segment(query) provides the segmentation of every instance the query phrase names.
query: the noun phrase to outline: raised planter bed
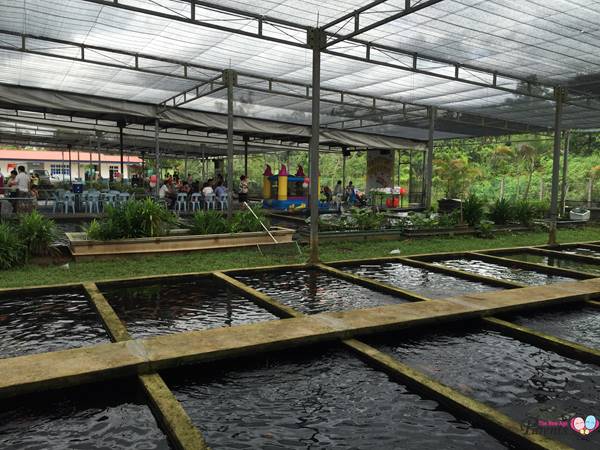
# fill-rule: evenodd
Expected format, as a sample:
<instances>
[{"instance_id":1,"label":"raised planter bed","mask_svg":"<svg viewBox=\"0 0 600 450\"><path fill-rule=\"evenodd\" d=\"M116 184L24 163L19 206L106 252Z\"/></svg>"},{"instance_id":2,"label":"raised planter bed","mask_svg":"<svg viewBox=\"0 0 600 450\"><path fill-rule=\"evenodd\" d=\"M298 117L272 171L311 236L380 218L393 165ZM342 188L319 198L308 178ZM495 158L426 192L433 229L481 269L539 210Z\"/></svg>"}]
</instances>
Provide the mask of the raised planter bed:
<instances>
[{"instance_id":1,"label":"raised planter bed","mask_svg":"<svg viewBox=\"0 0 600 450\"><path fill-rule=\"evenodd\" d=\"M135 255L193 251L213 249L220 249L261 245L270 245L275 243L266 232L235 233L212 235L190 235L188 230L172 230L171 235L154 238L143 238L103 241L87 240L87 234L82 232L66 233L71 253L76 260L80 259L126 255ZM291 243L295 230L279 227L272 227L271 231L278 243Z\"/></svg>"},{"instance_id":2,"label":"raised planter bed","mask_svg":"<svg viewBox=\"0 0 600 450\"><path fill-rule=\"evenodd\" d=\"M454 228L404 229L371 230L323 231L319 231L319 239L323 241L353 241L376 240L396 240L407 237L412 238L423 238L441 236L468 235L475 235L478 231L474 228L463 226L459 226ZM521 231L527 231L532 229L532 228L515 225L516 226L501 226L494 228L494 232ZM298 232L301 242L308 242L309 238L309 231L303 229Z\"/></svg>"}]
</instances>

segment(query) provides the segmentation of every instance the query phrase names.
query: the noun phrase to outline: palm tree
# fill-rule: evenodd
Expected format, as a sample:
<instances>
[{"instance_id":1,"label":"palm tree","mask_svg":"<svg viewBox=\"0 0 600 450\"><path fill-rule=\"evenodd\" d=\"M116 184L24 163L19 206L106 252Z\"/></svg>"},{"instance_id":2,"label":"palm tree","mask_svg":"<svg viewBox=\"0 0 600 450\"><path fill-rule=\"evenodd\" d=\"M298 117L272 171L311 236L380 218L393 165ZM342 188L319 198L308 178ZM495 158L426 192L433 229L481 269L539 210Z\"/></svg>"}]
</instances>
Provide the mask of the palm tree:
<instances>
[{"instance_id":1,"label":"palm tree","mask_svg":"<svg viewBox=\"0 0 600 450\"><path fill-rule=\"evenodd\" d=\"M511 169L511 163L513 159L514 155L513 151L510 147L503 145L495 148L492 153L491 160L491 167L495 174L501 175L500 195L500 199L504 198L505 184L506 175L507 176Z\"/></svg>"},{"instance_id":2,"label":"palm tree","mask_svg":"<svg viewBox=\"0 0 600 450\"><path fill-rule=\"evenodd\" d=\"M532 180L533 175L540 167L541 163L540 158L540 154L539 149L531 145L525 144L520 146L518 155L522 165L526 172L528 176L528 178L523 198L527 201L529 196Z\"/></svg>"},{"instance_id":3,"label":"palm tree","mask_svg":"<svg viewBox=\"0 0 600 450\"><path fill-rule=\"evenodd\" d=\"M588 207L591 207L593 192L594 187L594 183L599 177L600 179L600 165L591 168L590 173L589 183L588 200Z\"/></svg>"}]
</instances>

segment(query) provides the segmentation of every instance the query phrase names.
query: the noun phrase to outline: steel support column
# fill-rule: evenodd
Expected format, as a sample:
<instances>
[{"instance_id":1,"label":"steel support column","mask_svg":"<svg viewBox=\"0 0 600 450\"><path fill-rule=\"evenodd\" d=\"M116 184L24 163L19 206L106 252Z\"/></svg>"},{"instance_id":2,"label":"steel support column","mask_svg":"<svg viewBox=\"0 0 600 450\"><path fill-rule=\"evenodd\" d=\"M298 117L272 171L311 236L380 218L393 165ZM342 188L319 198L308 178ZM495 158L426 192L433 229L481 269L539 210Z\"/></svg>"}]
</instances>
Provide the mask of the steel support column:
<instances>
[{"instance_id":1,"label":"steel support column","mask_svg":"<svg viewBox=\"0 0 600 450\"><path fill-rule=\"evenodd\" d=\"M424 200L426 210L427 209L431 208L432 202L432 190L433 168L434 139L435 125L435 121L437 110L435 107L428 107L428 113L429 123L427 151L425 157L423 180Z\"/></svg>"},{"instance_id":2,"label":"steel support column","mask_svg":"<svg viewBox=\"0 0 600 450\"><path fill-rule=\"evenodd\" d=\"M249 138L248 136L244 136L244 173L247 177L248 175L248 152Z\"/></svg>"},{"instance_id":3,"label":"steel support column","mask_svg":"<svg viewBox=\"0 0 600 450\"><path fill-rule=\"evenodd\" d=\"M188 154L186 150L184 153L184 172L183 177L187 182L188 172Z\"/></svg>"},{"instance_id":4,"label":"steel support column","mask_svg":"<svg viewBox=\"0 0 600 450\"><path fill-rule=\"evenodd\" d=\"M320 74L321 58L321 49L325 44L325 35L321 30L315 29L309 32L309 40L312 50L312 120L310 144L310 171L309 175L310 179L310 190L309 194L310 214L310 255L309 262L315 264L319 262L319 231L318 227L319 213L319 191L318 187L319 169L320 115L320 98L321 78Z\"/></svg>"},{"instance_id":5,"label":"steel support column","mask_svg":"<svg viewBox=\"0 0 600 450\"><path fill-rule=\"evenodd\" d=\"M72 185L72 159L71 148L72 150L71 144L68 144L68 148L69 166L69 180Z\"/></svg>"},{"instance_id":6,"label":"steel support column","mask_svg":"<svg viewBox=\"0 0 600 450\"><path fill-rule=\"evenodd\" d=\"M161 181L160 168L160 141L159 137L160 127L160 119L156 118L155 121L155 145L156 167L156 197L158 200L159 194Z\"/></svg>"},{"instance_id":7,"label":"steel support column","mask_svg":"<svg viewBox=\"0 0 600 450\"><path fill-rule=\"evenodd\" d=\"M555 91L556 102L555 111L554 134L553 164L551 194L550 217L550 226L548 243L552 245L557 243L557 232L558 208L559 193L560 171L561 167L560 163L561 149L561 132L562 120L563 100L566 92L561 88L556 88Z\"/></svg>"},{"instance_id":8,"label":"steel support column","mask_svg":"<svg viewBox=\"0 0 600 450\"><path fill-rule=\"evenodd\" d=\"M227 87L227 104L228 118L227 122L228 126L227 131L227 181L228 201L227 216L230 220L233 214L233 191L234 163L233 159L234 155L234 144L233 140L234 136L234 106L233 89L236 82L237 74L232 69L226 69L223 73L223 79Z\"/></svg>"},{"instance_id":9,"label":"steel support column","mask_svg":"<svg viewBox=\"0 0 600 450\"><path fill-rule=\"evenodd\" d=\"M346 162L347 158L346 153L343 149L342 155L343 153L342 166L342 189L345 189L346 185Z\"/></svg>"},{"instance_id":10,"label":"steel support column","mask_svg":"<svg viewBox=\"0 0 600 450\"><path fill-rule=\"evenodd\" d=\"M566 142L564 150L563 159L562 179L561 194L560 206L561 214L564 215L566 207L566 199L568 187L568 163L570 147L571 137L571 132L569 129L566 133Z\"/></svg>"},{"instance_id":11,"label":"steel support column","mask_svg":"<svg viewBox=\"0 0 600 450\"><path fill-rule=\"evenodd\" d=\"M125 177L124 176L124 146L123 123L121 123L123 122L119 123L119 140L120 162L120 166L121 182L123 182Z\"/></svg>"}]
</instances>

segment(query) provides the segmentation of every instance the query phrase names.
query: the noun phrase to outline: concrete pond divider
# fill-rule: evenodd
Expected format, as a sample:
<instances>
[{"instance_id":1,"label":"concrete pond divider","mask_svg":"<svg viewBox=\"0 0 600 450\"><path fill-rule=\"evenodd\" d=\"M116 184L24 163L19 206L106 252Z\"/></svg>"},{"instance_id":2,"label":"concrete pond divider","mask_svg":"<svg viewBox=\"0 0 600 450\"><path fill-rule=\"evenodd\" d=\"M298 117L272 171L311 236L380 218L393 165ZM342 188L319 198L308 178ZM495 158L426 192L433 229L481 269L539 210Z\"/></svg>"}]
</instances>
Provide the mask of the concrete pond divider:
<instances>
[{"instance_id":1,"label":"concrete pond divider","mask_svg":"<svg viewBox=\"0 0 600 450\"><path fill-rule=\"evenodd\" d=\"M76 232L66 233L69 243L69 248L73 257L77 260L128 255L154 254L243 247L277 245L266 231L255 232L202 235L195 235L189 234L189 230L179 229L172 231L169 236L101 241L88 239L87 234L83 232ZM279 227L271 227L271 233L279 244L288 244L292 242L295 231L291 229Z\"/></svg>"}]
</instances>

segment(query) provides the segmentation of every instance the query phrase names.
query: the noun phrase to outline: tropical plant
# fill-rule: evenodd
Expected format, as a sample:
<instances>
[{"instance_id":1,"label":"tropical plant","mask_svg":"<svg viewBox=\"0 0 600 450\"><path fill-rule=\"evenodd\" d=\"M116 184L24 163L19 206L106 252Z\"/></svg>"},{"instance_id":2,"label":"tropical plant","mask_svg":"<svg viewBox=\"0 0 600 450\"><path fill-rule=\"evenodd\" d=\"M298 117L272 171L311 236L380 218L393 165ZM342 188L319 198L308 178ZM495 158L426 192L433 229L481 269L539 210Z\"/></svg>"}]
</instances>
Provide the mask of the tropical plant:
<instances>
[{"instance_id":1,"label":"tropical plant","mask_svg":"<svg viewBox=\"0 0 600 450\"><path fill-rule=\"evenodd\" d=\"M234 214L230 222L230 231L234 233L245 232L253 232L264 231L261 222L269 229L270 221L262 209L256 209L254 211L258 219L254 216L250 210L245 210L237 212Z\"/></svg>"},{"instance_id":2,"label":"tropical plant","mask_svg":"<svg viewBox=\"0 0 600 450\"><path fill-rule=\"evenodd\" d=\"M461 218L461 214L460 210L455 210L448 214L440 214L437 219L438 221L437 225L441 228L450 228L454 227L459 224Z\"/></svg>"},{"instance_id":3,"label":"tropical plant","mask_svg":"<svg viewBox=\"0 0 600 450\"><path fill-rule=\"evenodd\" d=\"M230 227L225 218L222 214L216 211L200 211L195 213L192 219L192 224L190 229L193 234L205 235L208 234L222 234L230 232Z\"/></svg>"},{"instance_id":4,"label":"tropical plant","mask_svg":"<svg viewBox=\"0 0 600 450\"><path fill-rule=\"evenodd\" d=\"M514 217L518 222L524 226L529 226L533 225L533 221L537 218L537 213L535 205L524 200L516 202L513 206Z\"/></svg>"},{"instance_id":5,"label":"tropical plant","mask_svg":"<svg viewBox=\"0 0 600 450\"><path fill-rule=\"evenodd\" d=\"M490 239L494 238L494 234L493 232L494 226L494 222L486 220L483 220L478 224L477 229L477 233L478 237L484 238L486 239Z\"/></svg>"},{"instance_id":6,"label":"tropical plant","mask_svg":"<svg viewBox=\"0 0 600 450\"><path fill-rule=\"evenodd\" d=\"M494 173L501 176L501 182L499 198L504 198L505 182L506 176L511 172L511 164L514 157L513 151L510 147L503 145L505 146L499 146L494 149L492 153L490 166Z\"/></svg>"},{"instance_id":7,"label":"tropical plant","mask_svg":"<svg viewBox=\"0 0 600 450\"><path fill-rule=\"evenodd\" d=\"M170 228L176 224L176 217L162 205L157 203L148 197L147 199L141 200L135 200L123 203L113 207L109 206L106 210L106 217L101 222L94 220L88 227L86 231L90 239L105 240L162 236L168 234Z\"/></svg>"},{"instance_id":8,"label":"tropical plant","mask_svg":"<svg viewBox=\"0 0 600 450\"><path fill-rule=\"evenodd\" d=\"M46 256L56 247L51 247L57 237L57 230L55 222L47 218L34 209L31 213L20 215L18 224L16 228L19 237L27 249L29 255L36 256Z\"/></svg>"},{"instance_id":9,"label":"tropical plant","mask_svg":"<svg viewBox=\"0 0 600 450\"><path fill-rule=\"evenodd\" d=\"M467 157L453 158L448 156L434 160L435 168L435 174L445 183L445 192L446 198L456 198L461 196L467 189L471 182L481 175L480 169L476 166L470 163Z\"/></svg>"},{"instance_id":10,"label":"tropical plant","mask_svg":"<svg viewBox=\"0 0 600 450\"><path fill-rule=\"evenodd\" d=\"M512 203L506 199L500 198L495 201L490 208L489 217L491 221L498 225L504 225L508 223L514 219L514 207Z\"/></svg>"},{"instance_id":11,"label":"tropical plant","mask_svg":"<svg viewBox=\"0 0 600 450\"><path fill-rule=\"evenodd\" d=\"M362 230L376 230L384 228L387 222L387 219L384 213L380 213L367 209L353 208L350 210L351 216L350 220L352 224L354 224L357 229Z\"/></svg>"},{"instance_id":12,"label":"tropical plant","mask_svg":"<svg viewBox=\"0 0 600 450\"><path fill-rule=\"evenodd\" d=\"M27 259L27 248L14 228L5 223L0 223L0 270L7 270L23 264Z\"/></svg>"},{"instance_id":13,"label":"tropical plant","mask_svg":"<svg viewBox=\"0 0 600 450\"><path fill-rule=\"evenodd\" d=\"M463 201L462 208L462 212L464 221L473 227L477 226L483 218L485 213L485 201L474 194L471 194L467 199Z\"/></svg>"},{"instance_id":14,"label":"tropical plant","mask_svg":"<svg viewBox=\"0 0 600 450\"><path fill-rule=\"evenodd\" d=\"M536 146L525 144L520 146L518 155L522 165L528 177L523 199L528 200L529 195L532 182L533 174L541 168L540 150Z\"/></svg>"}]
</instances>

